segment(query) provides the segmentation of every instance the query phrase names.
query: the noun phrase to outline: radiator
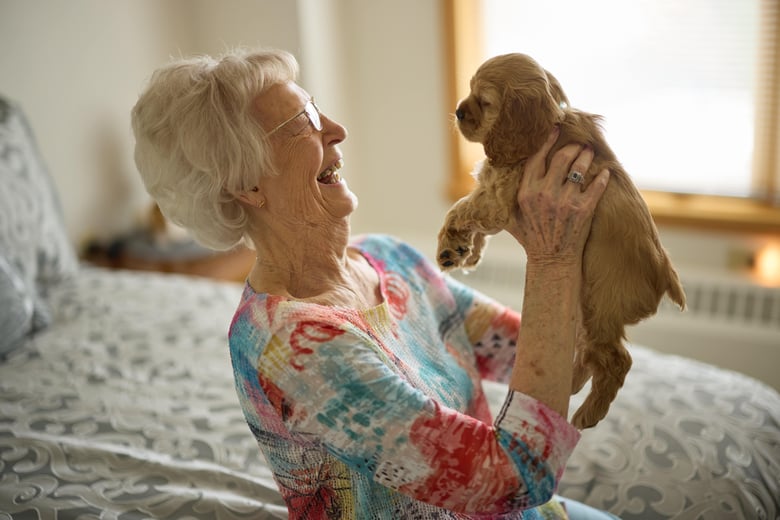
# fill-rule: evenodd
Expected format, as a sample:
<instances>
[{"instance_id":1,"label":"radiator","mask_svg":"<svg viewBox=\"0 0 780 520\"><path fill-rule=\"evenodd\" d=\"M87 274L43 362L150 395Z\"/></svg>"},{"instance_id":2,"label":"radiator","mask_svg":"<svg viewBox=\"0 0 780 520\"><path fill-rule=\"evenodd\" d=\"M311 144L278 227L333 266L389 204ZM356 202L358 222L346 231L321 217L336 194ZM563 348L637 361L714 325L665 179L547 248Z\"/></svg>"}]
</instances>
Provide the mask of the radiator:
<instances>
[{"instance_id":1,"label":"radiator","mask_svg":"<svg viewBox=\"0 0 780 520\"><path fill-rule=\"evenodd\" d=\"M763 287L738 274L710 273L680 270L679 274L684 285L688 301L688 309L682 313L665 297L655 315L636 325L628 328L627 341L668 353L692 358L754 377L780 391L780 288ZM522 261L512 262L488 254L476 270L467 274L456 272L453 276L515 309L521 309L524 274Z\"/></svg>"}]
</instances>

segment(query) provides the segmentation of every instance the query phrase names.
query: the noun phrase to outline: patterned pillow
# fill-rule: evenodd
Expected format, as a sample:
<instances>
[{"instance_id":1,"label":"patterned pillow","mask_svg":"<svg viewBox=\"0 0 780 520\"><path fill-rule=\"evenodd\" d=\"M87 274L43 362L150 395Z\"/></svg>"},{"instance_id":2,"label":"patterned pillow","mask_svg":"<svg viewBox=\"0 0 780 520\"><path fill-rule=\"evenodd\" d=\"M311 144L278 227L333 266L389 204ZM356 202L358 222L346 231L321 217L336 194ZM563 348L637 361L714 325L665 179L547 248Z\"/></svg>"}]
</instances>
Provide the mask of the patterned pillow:
<instances>
[{"instance_id":1,"label":"patterned pillow","mask_svg":"<svg viewBox=\"0 0 780 520\"><path fill-rule=\"evenodd\" d=\"M0 285L0 300L5 316L6 303L15 302L15 308L23 315L28 303L32 302L32 316L17 325L23 326L22 336L49 323L49 314L44 297L48 287L76 272L77 268L77 258L65 232L59 200L46 167L38 151L34 136L23 113L15 104L0 96L0 254L6 267L3 275L5 282Z\"/></svg>"},{"instance_id":2,"label":"patterned pillow","mask_svg":"<svg viewBox=\"0 0 780 520\"><path fill-rule=\"evenodd\" d=\"M1 255L0 258L0 308L2 312L0 316L0 356L17 347L28 331L32 328L33 310L34 304L28 293L25 284L15 271Z\"/></svg>"}]
</instances>

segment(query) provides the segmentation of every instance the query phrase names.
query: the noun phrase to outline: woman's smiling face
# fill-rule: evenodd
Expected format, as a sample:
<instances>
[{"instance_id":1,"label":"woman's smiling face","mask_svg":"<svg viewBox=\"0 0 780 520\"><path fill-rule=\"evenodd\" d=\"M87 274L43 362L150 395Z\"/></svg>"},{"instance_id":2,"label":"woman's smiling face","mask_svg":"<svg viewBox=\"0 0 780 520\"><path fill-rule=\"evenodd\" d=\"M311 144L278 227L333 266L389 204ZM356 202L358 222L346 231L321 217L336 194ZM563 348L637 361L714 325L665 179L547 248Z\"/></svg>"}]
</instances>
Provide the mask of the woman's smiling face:
<instances>
[{"instance_id":1,"label":"woman's smiling face","mask_svg":"<svg viewBox=\"0 0 780 520\"><path fill-rule=\"evenodd\" d=\"M275 217L294 224L316 224L346 217L357 208L357 199L336 171L341 167L342 157L338 145L348 136L345 127L319 113L321 131L315 128L317 113L307 114L305 110L319 109L307 105L312 99L300 86L293 82L273 85L255 99L255 113L261 125L269 134L268 138L273 154L273 163L279 175L262 177L258 183L259 191L266 201L265 209Z\"/></svg>"}]
</instances>

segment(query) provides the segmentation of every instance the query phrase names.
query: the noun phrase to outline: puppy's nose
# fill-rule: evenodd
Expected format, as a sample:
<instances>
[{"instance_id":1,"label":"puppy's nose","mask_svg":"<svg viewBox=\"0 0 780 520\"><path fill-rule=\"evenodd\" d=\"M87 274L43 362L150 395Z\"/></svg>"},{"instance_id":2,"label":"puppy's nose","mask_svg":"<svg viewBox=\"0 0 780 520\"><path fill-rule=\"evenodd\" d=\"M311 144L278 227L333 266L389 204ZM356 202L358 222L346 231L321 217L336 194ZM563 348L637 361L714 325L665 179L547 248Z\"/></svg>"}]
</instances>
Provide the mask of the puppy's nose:
<instances>
[{"instance_id":1,"label":"puppy's nose","mask_svg":"<svg viewBox=\"0 0 780 520\"><path fill-rule=\"evenodd\" d=\"M465 115L465 113L463 109L459 108L457 110L456 108L455 115L456 117L459 121L464 119Z\"/></svg>"}]
</instances>

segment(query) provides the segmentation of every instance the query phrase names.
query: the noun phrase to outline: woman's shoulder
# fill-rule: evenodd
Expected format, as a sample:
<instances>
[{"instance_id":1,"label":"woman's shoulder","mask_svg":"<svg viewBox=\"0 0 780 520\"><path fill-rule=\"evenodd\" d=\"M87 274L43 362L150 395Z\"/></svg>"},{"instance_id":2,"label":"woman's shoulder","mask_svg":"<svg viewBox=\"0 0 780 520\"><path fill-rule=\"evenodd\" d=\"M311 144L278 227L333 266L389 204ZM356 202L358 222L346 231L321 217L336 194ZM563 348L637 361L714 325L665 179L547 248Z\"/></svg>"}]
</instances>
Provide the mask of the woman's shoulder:
<instances>
[{"instance_id":1,"label":"woman's shoulder","mask_svg":"<svg viewBox=\"0 0 780 520\"><path fill-rule=\"evenodd\" d=\"M363 234L353 238L351 245L369 256L386 264L415 265L421 263L427 263L428 261L424 254L413 246L399 238L386 234Z\"/></svg>"},{"instance_id":2,"label":"woman's shoulder","mask_svg":"<svg viewBox=\"0 0 780 520\"><path fill-rule=\"evenodd\" d=\"M255 292L247 283L238 307L235 312L229 330L229 337L232 343L240 344L247 341L252 344L263 345L274 335L287 335L298 329L310 326L340 329L352 317L349 309L324 305L313 302L294 300L281 296Z\"/></svg>"},{"instance_id":3,"label":"woman's shoulder","mask_svg":"<svg viewBox=\"0 0 780 520\"><path fill-rule=\"evenodd\" d=\"M405 244L400 238L387 234L372 233L370 234L362 234L351 237L351 246L364 250L393 249L401 246Z\"/></svg>"}]
</instances>

